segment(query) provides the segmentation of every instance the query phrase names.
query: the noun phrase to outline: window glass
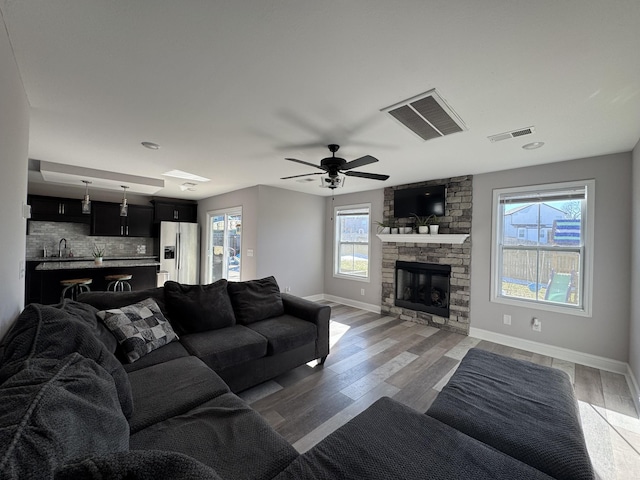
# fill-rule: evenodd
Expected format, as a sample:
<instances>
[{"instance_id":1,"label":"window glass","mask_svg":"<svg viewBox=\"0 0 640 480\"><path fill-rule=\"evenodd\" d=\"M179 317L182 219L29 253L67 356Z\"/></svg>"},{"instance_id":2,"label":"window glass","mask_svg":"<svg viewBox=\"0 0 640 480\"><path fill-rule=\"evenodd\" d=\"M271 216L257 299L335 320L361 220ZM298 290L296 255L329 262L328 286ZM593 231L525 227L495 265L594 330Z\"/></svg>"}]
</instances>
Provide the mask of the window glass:
<instances>
[{"instance_id":1,"label":"window glass","mask_svg":"<svg viewBox=\"0 0 640 480\"><path fill-rule=\"evenodd\" d=\"M589 248L586 228L593 213L588 208L588 198L593 188L593 181L582 183L556 184L551 186L526 187L521 189L507 189L495 192L494 199L497 220L494 224L495 252L493 270L493 290L492 299L532 303L548 306L585 311L586 306L585 285L585 267L589 261Z\"/></svg>"},{"instance_id":2,"label":"window glass","mask_svg":"<svg viewBox=\"0 0 640 480\"><path fill-rule=\"evenodd\" d=\"M365 279L369 279L369 260L370 206L364 206L337 207L335 211L335 223L336 241L334 275Z\"/></svg>"}]
</instances>

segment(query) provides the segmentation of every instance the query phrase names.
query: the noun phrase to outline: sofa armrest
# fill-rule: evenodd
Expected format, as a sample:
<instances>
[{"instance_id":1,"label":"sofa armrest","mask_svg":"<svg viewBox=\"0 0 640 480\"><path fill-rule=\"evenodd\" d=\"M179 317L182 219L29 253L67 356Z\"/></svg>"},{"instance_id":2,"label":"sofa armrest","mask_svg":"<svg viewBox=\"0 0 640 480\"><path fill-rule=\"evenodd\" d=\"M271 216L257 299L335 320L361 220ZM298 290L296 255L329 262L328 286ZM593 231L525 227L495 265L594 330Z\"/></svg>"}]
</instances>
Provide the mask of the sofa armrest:
<instances>
[{"instance_id":1,"label":"sofa armrest","mask_svg":"<svg viewBox=\"0 0 640 480\"><path fill-rule=\"evenodd\" d=\"M315 324L317 328L316 357L324 361L329 352L329 323L331 315L331 307L327 305L323 305L286 293L281 293L285 313Z\"/></svg>"}]
</instances>

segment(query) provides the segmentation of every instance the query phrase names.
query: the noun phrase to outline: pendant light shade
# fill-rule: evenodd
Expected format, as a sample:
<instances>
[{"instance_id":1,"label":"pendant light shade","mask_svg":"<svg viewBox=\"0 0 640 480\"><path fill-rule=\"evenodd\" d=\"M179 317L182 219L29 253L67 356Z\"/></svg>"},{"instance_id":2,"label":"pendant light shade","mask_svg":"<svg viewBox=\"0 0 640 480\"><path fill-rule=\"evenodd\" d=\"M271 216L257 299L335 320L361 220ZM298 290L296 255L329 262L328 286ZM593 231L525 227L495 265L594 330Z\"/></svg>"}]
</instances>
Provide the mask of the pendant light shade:
<instances>
[{"instance_id":1,"label":"pendant light shade","mask_svg":"<svg viewBox=\"0 0 640 480\"><path fill-rule=\"evenodd\" d=\"M125 217L128 215L128 206L126 196L126 189L130 188L127 186L121 186L124 190L122 203L120 205L120 216Z\"/></svg>"},{"instance_id":2,"label":"pendant light shade","mask_svg":"<svg viewBox=\"0 0 640 480\"><path fill-rule=\"evenodd\" d=\"M91 214L91 202L89 197L88 186L88 185L92 183L91 181L84 180L81 182L85 183L85 193L84 197L82 201L82 214Z\"/></svg>"}]
</instances>

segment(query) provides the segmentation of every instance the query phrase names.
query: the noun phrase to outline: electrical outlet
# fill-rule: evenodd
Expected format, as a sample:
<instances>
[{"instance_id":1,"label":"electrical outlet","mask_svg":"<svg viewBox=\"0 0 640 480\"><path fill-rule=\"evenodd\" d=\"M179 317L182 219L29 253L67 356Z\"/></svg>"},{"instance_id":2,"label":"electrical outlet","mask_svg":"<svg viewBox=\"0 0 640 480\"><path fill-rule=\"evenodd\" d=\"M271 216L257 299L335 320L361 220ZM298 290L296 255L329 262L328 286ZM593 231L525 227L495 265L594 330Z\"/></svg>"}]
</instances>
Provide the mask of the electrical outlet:
<instances>
[{"instance_id":1,"label":"electrical outlet","mask_svg":"<svg viewBox=\"0 0 640 480\"><path fill-rule=\"evenodd\" d=\"M119 250L124 250L124 244L120 243L119 246Z\"/></svg>"},{"instance_id":2,"label":"electrical outlet","mask_svg":"<svg viewBox=\"0 0 640 480\"><path fill-rule=\"evenodd\" d=\"M504 314L503 317L503 324L506 325L511 325L511 315Z\"/></svg>"},{"instance_id":3,"label":"electrical outlet","mask_svg":"<svg viewBox=\"0 0 640 480\"><path fill-rule=\"evenodd\" d=\"M363 287L361 290L361 295L364 296L365 294L365 290Z\"/></svg>"},{"instance_id":4,"label":"electrical outlet","mask_svg":"<svg viewBox=\"0 0 640 480\"><path fill-rule=\"evenodd\" d=\"M532 320L532 327L533 331L540 332L541 332L541 322L538 318L534 317Z\"/></svg>"}]
</instances>

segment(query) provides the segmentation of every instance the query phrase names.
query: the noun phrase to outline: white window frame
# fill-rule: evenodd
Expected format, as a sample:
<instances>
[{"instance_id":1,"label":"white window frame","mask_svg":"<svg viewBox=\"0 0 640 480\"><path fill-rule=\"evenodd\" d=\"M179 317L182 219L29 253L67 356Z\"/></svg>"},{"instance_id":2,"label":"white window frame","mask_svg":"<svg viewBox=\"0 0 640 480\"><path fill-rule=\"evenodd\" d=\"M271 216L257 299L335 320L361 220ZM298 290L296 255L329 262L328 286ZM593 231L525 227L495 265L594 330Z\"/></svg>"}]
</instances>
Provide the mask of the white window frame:
<instances>
[{"instance_id":1,"label":"white window frame","mask_svg":"<svg viewBox=\"0 0 640 480\"><path fill-rule=\"evenodd\" d=\"M490 301L497 303L571 315L588 317L592 317L594 242L595 194L595 180L577 181L497 189L493 191L492 225L491 276L491 286ZM582 265L580 274L582 301L581 307L550 304L534 300L515 299L501 296L501 263L502 259L501 248L498 242L502 239L502 214L499 196L507 194L523 194L553 190L571 189L578 187L585 187L586 205L582 213L584 244L581 254Z\"/></svg>"},{"instance_id":2,"label":"white window frame","mask_svg":"<svg viewBox=\"0 0 640 480\"><path fill-rule=\"evenodd\" d=\"M371 204L369 203L362 204L335 206L333 214L334 222L333 221L334 233L334 249L333 276L337 278L353 280L363 282L370 283L371 271ZM351 210L361 210L367 208L368 214L367 260L368 264L366 277L352 274L339 273L340 253L340 239L339 237L340 231L338 227L338 221L340 213ZM342 242L346 243L350 242Z\"/></svg>"}]
</instances>

